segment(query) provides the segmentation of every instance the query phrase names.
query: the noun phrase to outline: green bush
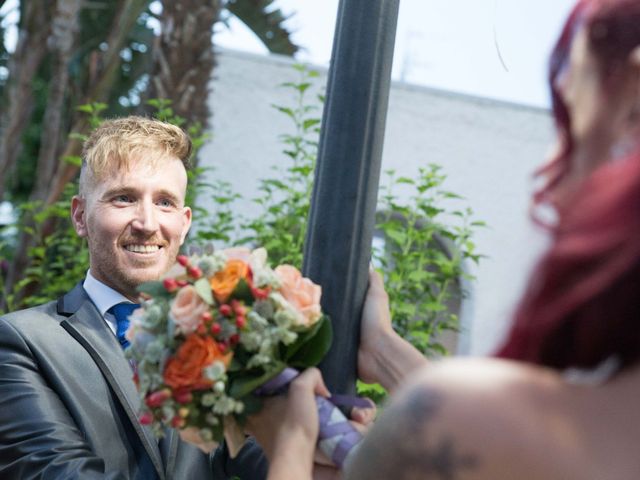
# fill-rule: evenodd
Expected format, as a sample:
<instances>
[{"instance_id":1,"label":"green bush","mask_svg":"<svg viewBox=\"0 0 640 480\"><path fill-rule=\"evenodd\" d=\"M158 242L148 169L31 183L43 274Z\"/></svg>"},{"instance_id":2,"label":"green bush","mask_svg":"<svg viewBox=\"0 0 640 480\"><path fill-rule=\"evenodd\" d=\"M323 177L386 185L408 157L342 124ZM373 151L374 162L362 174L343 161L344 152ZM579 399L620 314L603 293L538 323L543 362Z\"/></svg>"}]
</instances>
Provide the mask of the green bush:
<instances>
[{"instance_id":1,"label":"green bush","mask_svg":"<svg viewBox=\"0 0 640 480\"><path fill-rule=\"evenodd\" d=\"M395 329L423 353L429 356L444 355L448 353L439 341L441 333L448 330L457 331L459 326L458 314L451 308L453 304L458 304L465 293L462 282L473 278L465 269L465 259L477 263L482 256L477 253L472 237L475 229L485 226L484 222L474 220L471 208L456 208L463 197L442 188L446 178L438 165L430 164L419 169L417 178L395 177L395 171L387 171L387 181L381 189L380 204L382 209L378 217L377 228L384 238L384 248L373 248L373 257L381 266L389 299ZM402 186L410 192L409 201L401 202L394 191Z\"/></svg>"},{"instance_id":2,"label":"green bush","mask_svg":"<svg viewBox=\"0 0 640 480\"><path fill-rule=\"evenodd\" d=\"M83 278L88 268L88 251L84 240L76 235L69 217L71 199L76 189L75 184L69 184L65 189L61 200L45 208L40 202L26 202L18 206L19 221L13 227L15 235L25 234L37 240L29 249L28 253L30 261L22 276L5 296L5 310L9 311L38 305L55 298L74 287L77 282ZM56 222L56 228L48 235L43 235L43 228L50 222ZM11 256L12 247L6 242L3 249L3 255Z\"/></svg>"}]
</instances>

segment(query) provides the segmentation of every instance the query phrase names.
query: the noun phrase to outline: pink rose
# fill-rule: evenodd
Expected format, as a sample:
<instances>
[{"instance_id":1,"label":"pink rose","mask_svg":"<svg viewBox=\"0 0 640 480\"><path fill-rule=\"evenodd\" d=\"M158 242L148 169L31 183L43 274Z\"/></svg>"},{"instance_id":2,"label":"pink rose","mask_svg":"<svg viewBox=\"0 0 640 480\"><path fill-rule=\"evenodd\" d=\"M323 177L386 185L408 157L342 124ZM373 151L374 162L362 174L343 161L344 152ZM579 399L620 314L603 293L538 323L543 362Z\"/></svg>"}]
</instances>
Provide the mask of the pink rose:
<instances>
[{"instance_id":1,"label":"pink rose","mask_svg":"<svg viewBox=\"0 0 640 480\"><path fill-rule=\"evenodd\" d=\"M198 294L195 288L191 285L186 285L178 291L171 305L171 314L175 323L181 332L186 335L195 331L202 322L202 314L208 310L208 306Z\"/></svg>"},{"instance_id":2,"label":"pink rose","mask_svg":"<svg viewBox=\"0 0 640 480\"><path fill-rule=\"evenodd\" d=\"M275 268L275 274L279 277L281 284L279 291L291 306L300 313L300 318L298 324L306 326L310 326L320 318L321 314L320 302L321 294L321 287L315 284L310 280L302 276L298 269L290 265L281 265Z\"/></svg>"}]
</instances>

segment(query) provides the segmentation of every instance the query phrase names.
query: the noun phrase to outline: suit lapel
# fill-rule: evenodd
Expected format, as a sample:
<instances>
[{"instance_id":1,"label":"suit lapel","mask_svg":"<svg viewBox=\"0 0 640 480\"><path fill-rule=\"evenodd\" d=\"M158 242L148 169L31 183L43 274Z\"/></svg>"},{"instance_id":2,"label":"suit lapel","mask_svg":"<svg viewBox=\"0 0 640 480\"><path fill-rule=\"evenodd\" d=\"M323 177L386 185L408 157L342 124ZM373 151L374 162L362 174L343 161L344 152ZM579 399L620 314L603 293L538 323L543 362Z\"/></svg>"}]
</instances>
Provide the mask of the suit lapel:
<instances>
[{"instance_id":1,"label":"suit lapel","mask_svg":"<svg viewBox=\"0 0 640 480\"><path fill-rule=\"evenodd\" d=\"M178 446L180 439L179 435L175 429L164 428L165 437L160 442L160 448L164 460L166 475L168 479L174 478L173 477L177 456Z\"/></svg>"},{"instance_id":2,"label":"suit lapel","mask_svg":"<svg viewBox=\"0 0 640 480\"><path fill-rule=\"evenodd\" d=\"M121 347L116 338L86 294L83 287L79 285L58 301L58 313L69 317L61 323L62 327L80 343L94 360L117 397L149 455L161 479L164 479L164 471L156 437L150 428L141 425L138 420L137 415L140 404L140 398L132 378L131 366L123 354Z\"/></svg>"}]
</instances>

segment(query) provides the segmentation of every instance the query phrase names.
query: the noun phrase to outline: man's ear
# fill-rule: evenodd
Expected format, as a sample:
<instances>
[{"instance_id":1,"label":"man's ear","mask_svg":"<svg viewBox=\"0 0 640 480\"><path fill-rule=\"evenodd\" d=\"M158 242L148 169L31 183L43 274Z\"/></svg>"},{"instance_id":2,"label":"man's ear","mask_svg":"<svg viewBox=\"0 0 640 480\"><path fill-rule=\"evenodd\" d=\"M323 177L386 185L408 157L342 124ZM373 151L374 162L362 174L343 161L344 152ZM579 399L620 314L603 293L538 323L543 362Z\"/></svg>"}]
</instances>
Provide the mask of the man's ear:
<instances>
[{"instance_id":1,"label":"man's ear","mask_svg":"<svg viewBox=\"0 0 640 480\"><path fill-rule=\"evenodd\" d=\"M81 237L87 237L87 230L85 214L86 208L86 199L77 195L72 198L71 205L71 217L76 233Z\"/></svg>"},{"instance_id":2,"label":"man's ear","mask_svg":"<svg viewBox=\"0 0 640 480\"><path fill-rule=\"evenodd\" d=\"M190 207L185 206L183 209L183 217L184 221L182 235L180 244L182 245L184 242L189 231L192 221L192 211Z\"/></svg>"}]
</instances>

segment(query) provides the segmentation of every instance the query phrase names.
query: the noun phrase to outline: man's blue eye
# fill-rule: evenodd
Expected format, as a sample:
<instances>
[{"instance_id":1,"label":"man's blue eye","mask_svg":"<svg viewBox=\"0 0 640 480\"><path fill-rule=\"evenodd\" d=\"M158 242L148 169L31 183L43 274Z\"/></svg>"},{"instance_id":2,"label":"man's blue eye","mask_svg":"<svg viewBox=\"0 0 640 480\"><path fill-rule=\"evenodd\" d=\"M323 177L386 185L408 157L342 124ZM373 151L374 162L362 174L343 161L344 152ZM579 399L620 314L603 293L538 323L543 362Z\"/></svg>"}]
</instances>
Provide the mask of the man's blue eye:
<instances>
[{"instance_id":1,"label":"man's blue eye","mask_svg":"<svg viewBox=\"0 0 640 480\"><path fill-rule=\"evenodd\" d=\"M131 199L128 195L119 195L115 197L115 201L119 202L128 203L132 200Z\"/></svg>"},{"instance_id":2,"label":"man's blue eye","mask_svg":"<svg viewBox=\"0 0 640 480\"><path fill-rule=\"evenodd\" d=\"M173 206L173 202L167 199L163 199L158 202L162 207L169 207Z\"/></svg>"}]
</instances>

